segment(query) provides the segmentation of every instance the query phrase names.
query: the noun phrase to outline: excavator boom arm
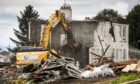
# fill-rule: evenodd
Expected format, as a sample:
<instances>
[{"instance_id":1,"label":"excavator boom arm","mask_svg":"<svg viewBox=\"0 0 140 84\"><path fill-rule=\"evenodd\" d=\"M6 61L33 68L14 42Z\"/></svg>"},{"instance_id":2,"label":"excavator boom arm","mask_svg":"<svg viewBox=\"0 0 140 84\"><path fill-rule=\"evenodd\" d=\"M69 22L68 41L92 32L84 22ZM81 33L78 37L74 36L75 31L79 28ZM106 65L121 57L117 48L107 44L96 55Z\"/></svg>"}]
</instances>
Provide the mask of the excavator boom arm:
<instances>
[{"instance_id":1,"label":"excavator boom arm","mask_svg":"<svg viewBox=\"0 0 140 84\"><path fill-rule=\"evenodd\" d=\"M46 23L44 27L43 32L41 35L41 37L40 46L46 49L48 48L48 46L49 42L52 29L60 22L62 23L64 31L67 30L68 26L68 24L65 20L64 16L63 15L60 11L57 10L53 15L49 18L48 23Z\"/></svg>"}]
</instances>

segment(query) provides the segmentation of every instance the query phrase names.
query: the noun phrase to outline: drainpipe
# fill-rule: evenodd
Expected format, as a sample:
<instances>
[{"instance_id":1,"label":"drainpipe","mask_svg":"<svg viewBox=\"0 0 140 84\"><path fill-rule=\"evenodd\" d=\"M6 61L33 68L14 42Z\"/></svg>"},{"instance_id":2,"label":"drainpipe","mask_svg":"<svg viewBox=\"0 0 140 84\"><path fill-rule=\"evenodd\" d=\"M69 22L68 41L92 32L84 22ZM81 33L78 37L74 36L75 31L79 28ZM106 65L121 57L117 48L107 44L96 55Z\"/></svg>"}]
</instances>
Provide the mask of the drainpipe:
<instances>
[{"instance_id":1,"label":"drainpipe","mask_svg":"<svg viewBox=\"0 0 140 84\"><path fill-rule=\"evenodd\" d=\"M30 30L31 32L30 24L31 24L29 19L28 24L28 41L30 41Z\"/></svg>"}]
</instances>

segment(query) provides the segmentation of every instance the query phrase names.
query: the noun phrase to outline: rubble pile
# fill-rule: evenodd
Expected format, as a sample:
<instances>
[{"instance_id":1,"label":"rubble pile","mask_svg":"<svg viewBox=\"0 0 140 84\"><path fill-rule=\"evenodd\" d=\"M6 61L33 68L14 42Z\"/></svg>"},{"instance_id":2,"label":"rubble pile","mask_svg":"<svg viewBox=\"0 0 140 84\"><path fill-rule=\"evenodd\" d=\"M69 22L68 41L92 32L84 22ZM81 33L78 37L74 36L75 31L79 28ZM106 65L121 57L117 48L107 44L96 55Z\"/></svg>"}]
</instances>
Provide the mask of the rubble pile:
<instances>
[{"instance_id":1,"label":"rubble pile","mask_svg":"<svg viewBox=\"0 0 140 84\"><path fill-rule=\"evenodd\" d=\"M30 80L37 82L45 81L46 82L54 81L62 79L71 78L69 77L76 78L80 78L80 74L83 72L79 69L79 67L75 65L75 62L73 58L71 58L55 55L57 54L52 54L56 56L52 56L45 60L43 60L34 65L31 65L24 67L23 71L24 73L17 78L21 79Z\"/></svg>"},{"instance_id":2,"label":"rubble pile","mask_svg":"<svg viewBox=\"0 0 140 84\"><path fill-rule=\"evenodd\" d=\"M137 64L137 60L132 59L128 59L130 60L127 60L115 62L110 63L110 66L116 74L118 74L122 73L122 69L126 67L128 65L133 64Z\"/></svg>"},{"instance_id":3,"label":"rubble pile","mask_svg":"<svg viewBox=\"0 0 140 84\"><path fill-rule=\"evenodd\" d=\"M9 63L0 63L0 68L1 66L0 72L2 72L3 76L1 77L8 78L25 80L28 82L51 82L60 80L64 79L73 78L79 79L84 78L97 78L102 77L113 76L118 75L122 73L136 72L140 72L140 61L135 60L133 59L125 60L117 62L116 62L111 59L104 56L100 56L100 57L97 62L95 62L91 64L86 65L85 68L81 69L79 67L79 63L75 62L75 61L73 58L61 56L56 54L52 52L50 52L50 53L46 59L38 62L39 63L28 65L26 65L22 67L11 67L13 66Z\"/></svg>"},{"instance_id":4,"label":"rubble pile","mask_svg":"<svg viewBox=\"0 0 140 84\"><path fill-rule=\"evenodd\" d=\"M122 72L130 72L131 71L136 72L140 72L140 61L138 61L138 62L134 64L135 63L128 65L126 65L125 68L122 69Z\"/></svg>"},{"instance_id":5,"label":"rubble pile","mask_svg":"<svg viewBox=\"0 0 140 84\"><path fill-rule=\"evenodd\" d=\"M9 66L12 65L8 62L0 62L0 68L7 67L5 66Z\"/></svg>"},{"instance_id":6,"label":"rubble pile","mask_svg":"<svg viewBox=\"0 0 140 84\"><path fill-rule=\"evenodd\" d=\"M9 79L7 78L16 79L17 75L16 71L17 73L17 68L14 66L8 66L4 68L3 69L3 78L6 78Z\"/></svg>"},{"instance_id":7,"label":"rubble pile","mask_svg":"<svg viewBox=\"0 0 140 84\"><path fill-rule=\"evenodd\" d=\"M89 64L84 67L84 70L90 70L94 67L98 67L105 64L109 64L113 63L113 60L110 59L106 57L104 57L100 59L100 62L99 60L96 62Z\"/></svg>"},{"instance_id":8,"label":"rubble pile","mask_svg":"<svg viewBox=\"0 0 140 84\"><path fill-rule=\"evenodd\" d=\"M135 60L131 59L124 61L115 62L109 61L105 61L108 59L103 59L99 62L94 63L86 65L85 68L81 69L79 68L79 64L76 62L75 62L73 58L67 57L62 56L51 53L51 55L45 60L39 61L38 63L30 65L27 65L23 67L18 68L10 66L10 64L6 63L3 64L4 68L1 68L1 72L3 73L3 77L6 78L18 79L25 80L30 83L33 82L50 82L59 81L64 79L73 78L79 79L84 78L97 78L110 76L114 76L118 75L122 73L136 72L140 72L140 61ZM2 63L0 64L1 66L2 64ZM5 67L6 66L8 67Z\"/></svg>"},{"instance_id":9,"label":"rubble pile","mask_svg":"<svg viewBox=\"0 0 140 84\"><path fill-rule=\"evenodd\" d=\"M6 79L10 79L8 78L12 79L16 79L17 75L16 70L18 69L14 66L10 64L12 63L4 62L6 63L2 62L0 64L0 80Z\"/></svg>"},{"instance_id":10,"label":"rubble pile","mask_svg":"<svg viewBox=\"0 0 140 84\"><path fill-rule=\"evenodd\" d=\"M124 73L133 72L140 72L140 61L135 60L131 59L128 60L116 62L111 62L109 63L107 62L103 64L101 64L97 62L98 63L93 63L85 66L84 70L85 70L81 75L81 77L87 78L94 77L92 78L96 77L100 77L111 76L115 76L116 73L116 75L119 74L123 73L126 72Z\"/></svg>"}]
</instances>

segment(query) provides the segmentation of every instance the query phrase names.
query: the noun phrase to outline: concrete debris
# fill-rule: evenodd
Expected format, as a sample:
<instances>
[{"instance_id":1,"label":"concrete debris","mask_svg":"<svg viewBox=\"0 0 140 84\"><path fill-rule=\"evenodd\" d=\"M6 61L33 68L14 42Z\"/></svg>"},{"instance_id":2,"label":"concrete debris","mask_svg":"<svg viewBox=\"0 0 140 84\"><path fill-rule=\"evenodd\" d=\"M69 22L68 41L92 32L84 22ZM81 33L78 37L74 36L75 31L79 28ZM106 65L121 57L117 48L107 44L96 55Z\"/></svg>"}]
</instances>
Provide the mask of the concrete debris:
<instances>
[{"instance_id":1,"label":"concrete debris","mask_svg":"<svg viewBox=\"0 0 140 84\"><path fill-rule=\"evenodd\" d=\"M136 71L139 72L140 72L140 62L139 60L136 67Z\"/></svg>"},{"instance_id":2,"label":"concrete debris","mask_svg":"<svg viewBox=\"0 0 140 84\"><path fill-rule=\"evenodd\" d=\"M134 72L135 71L140 72L140 61L138 61L137 64L133 64L127 65L124 69L123 67L122 72L126 72L133 71Z\"/></svg>"},{"instance_id":3,"label":"concrete debris","mask_svg":"<svg viewBox=\"0 0 140 84\"><path fill-rule=\"evenodd\" d=\"M136 69L137 64L129 64L131 65L127 65L126 67L122 69L122 73L123 72L135 71Z\"/></svg>"},{"instance_id":4,"label":"concrete debris","mask_svg":"<svg viewBox=\"0 0 140 84\"><path fill-rule=\"evenodd\" d=\"M94 67L92 71L87 70L81 74L81 77L87 78L94 77L100 77L111 76L115 76L115 75L112 69L110 67L109 69L109 64L104 64L106 65L102 65L98 67Z\"/></svg>"},{"instance_id":5,"label":"concrete debris","mask_svg":"<svg viewBox=\"0 0 140 84\"><path fill-rule=\"evenodd\" d=\"M89 70L87 70L85 71L81 74L81 77L88 78L92 77L89 75L93 72Z\"/></svg>"}]
</instances>

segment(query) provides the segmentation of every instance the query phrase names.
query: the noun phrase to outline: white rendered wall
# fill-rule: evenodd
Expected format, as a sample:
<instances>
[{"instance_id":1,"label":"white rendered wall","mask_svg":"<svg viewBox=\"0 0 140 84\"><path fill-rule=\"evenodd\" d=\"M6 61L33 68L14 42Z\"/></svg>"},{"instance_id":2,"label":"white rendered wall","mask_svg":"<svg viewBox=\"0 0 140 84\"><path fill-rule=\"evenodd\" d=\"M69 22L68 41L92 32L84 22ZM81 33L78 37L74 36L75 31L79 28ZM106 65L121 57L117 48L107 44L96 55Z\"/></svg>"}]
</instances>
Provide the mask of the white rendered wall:
<instances>
[{"instance_id":1,"label":"white rendered wall","mask_svg":"<svg viewBox=\"0 0 140 84\"><path fill-rule=\"evenodd\" d=\"M96 61L97 56L94 55L90 53L90 52L94 53L98 55L102 55L103 53L103 52L98 36L100 37L101 41L101 42L103 46L104 52L106 48L110 45L109 49L108 50L105 55L105 56L110 57L114 56L113 57L113 60L116 61L127 60L129 55L128 52L129 51L128 48L128 28L129 26L125 24L121 24L113 23L113 27L114 35L116 40L114 43L114 39L113 36L109 33L111 26L109 22L99 22L99 24L95 32L94 33L94 38L93 36L94 41L93 48L92 46L89 50L89 63L94 63L92 62Z\"/></svg>"}]
</instances>

